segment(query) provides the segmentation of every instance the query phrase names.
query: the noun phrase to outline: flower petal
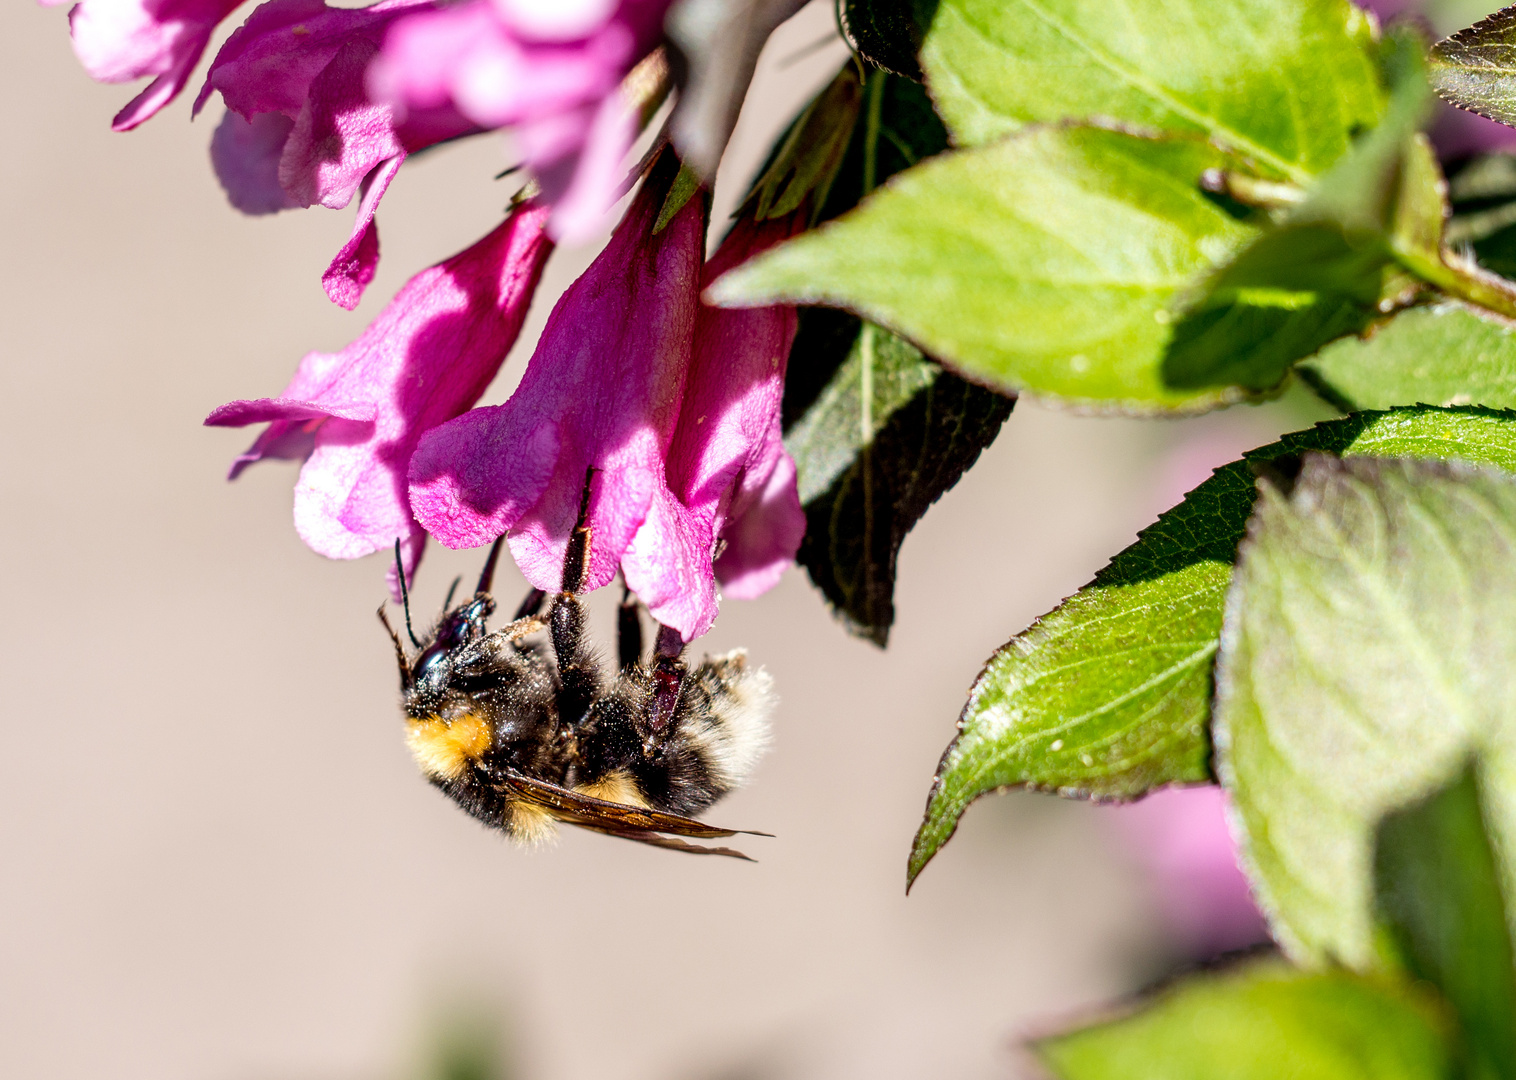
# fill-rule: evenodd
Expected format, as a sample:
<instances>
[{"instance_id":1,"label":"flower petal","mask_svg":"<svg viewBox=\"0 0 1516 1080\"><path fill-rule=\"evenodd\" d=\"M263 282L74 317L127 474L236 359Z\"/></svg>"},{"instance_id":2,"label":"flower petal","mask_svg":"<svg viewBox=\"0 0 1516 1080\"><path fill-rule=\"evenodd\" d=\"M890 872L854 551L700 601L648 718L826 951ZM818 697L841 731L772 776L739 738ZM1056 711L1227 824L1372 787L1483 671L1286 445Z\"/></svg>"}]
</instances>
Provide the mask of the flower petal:
<instances>
[{"instance_id":1,"label":"flower petal","mask_svg":"<svg viewBox=\"0 0 1516 1080\"><path fill-rule=\"evenodd\" d=\"M785 369L797 322L793 307L740 310L702 307L697 318L692 362L679 419L666 462L666 497L654 500L659 513L652 514L629 548L621 566L628 584L661 623L679 630L686 642L706 632L717 617L715 560L718 536L726 540L725 567L740 593L753 597L774 583L796 552L806 524L794 488L794 468L781 446L779 428ZM702 280L708 284L727 270L797 232L803 225L803 214L761 223L742 217L705 268Z\"/></svg>"},{"instance_id":2,"label":"flower petal","mask_svg":"<svg viewBox=\"0 0 1516 1080\"><path fill-rule=\"evenodd\" d=\"M117 115L112 126L119 131L129 130L154 115L181 91L200 58L216 26L239 5L240 0L83 0L70 12L70 27L76 54L90 76L101 82L124 82L151 75L158 77Z\"/></svg>"},{"instance_id":3,"label":"flower petal","mask_svg":"<svg viewBox=\"0 0 1516 1080\"><path fill-rule=\"evenodd\" d=\"M796 465L783 446L777 422L769 441L771 468L752 468L744 473L721 533L725 546L713 568L727 595L739 599L755 599L777 584L784 571L793 563L806 531L806 517L798 494Z\"/></svg>"},{"instance_id":4,"label":"flower petal","mask_svg":"<svg viewBox=\"0 0 1516 1080\"><path fill-rule=\"evenodd\" d=\"M282 113L257 114L251 122L228 108L212 137L210 153L214 170L233 207L248 215L263 215L301 206L279 185L279 160L294 122Z\"/></svg>"},{"instance_id":5,"label":"flower petal","mask_svg":"<svg viewBox=\"0 0 1516 1080\"><path fill-rule=\"evenodd\" d=\"M348 404L327 404L284 397L232 401L217 408L204 421L205 426L243 427L253 423L335 418L363 422L373 422L377 415L377 406L367 402Z\"/></svg>"},{"instance_id":6,"label":"flower petal","mask_svg":"<svg viewBox=\"0 0 1516 1080\"><path fill-rule=\"evenodd\" d=\"M391 0L363 8L331 8L322 0L270 0L256 8L239 29L228 38L213 61L194 105L197 113L214 91L220 91L228 107L250 119L258 113L281 112L295 120L309 96L312 83L344 46L353 41L365 41L377 47L391 24L400 16L436 7L435 0Z\"/></svg>"},{"instance_id":7,"label":"flower petal","mask_svg":"<svg viewBox=\"0 0 1516 1080\"><path fill-rule=\"evenodd\" d=\"M539 127L524 126L518 130L517 144L528 167L538 179L545 199L555 204L548 231L563 243L582 243L592 239L621 195L624 172L622 165L637 135L637 116L618 91L612 91L597 108L573 119L586 121L582 135L563 152L547 148Z\"/></svg>"},{"instance_id":8,"label":"flower petal","mask_svg":"<svg viewBox=\"0 0 1516 1080\"><path fill-rule=\"evenodd\" d=\"M354 230L323 276L323 286L335 303L352 310L378 267L379 246L373 213L408 151L478 130L472 122L451 109L430 110L423 124L412 125L402 137L393 105L369 99L368 70L390 25L400 16L435 10L438 0L390 0L362 9L332 8L322 0L271 0L255 10L219 51L195 105L197 112L214 90L220 90L229 109L248 121L243 128L226 119L213 142L213 161L234 205L251 212L270 212L288 205L345 207L362 191ZM276 182L284 198L275 197L268 176L268 159L277 154Z\"/></svg>"},{"instance_id":9,"label":"flower petal","mask_svg":"<svg viewBox=\"0 0 1516 1080\"><path fill-rule=\"evenodd\" d=\"M394 127L391 107L369 103L365 88L365 71L370 60L379 53L375 43L356 37L344 43L312 82L283 150L279 166L279 180L285 191L304 205L320 205L335 209L347 206L363 181L380 163L404 154Z\"/></svg>"},{"instance_id":10,"label":"flower petal","mask_svg":"<svg viewBox=\"0 0 1516 1080\"><path fill-rule=\"evenodd\" d=\"M514 210L505 222L471 248L413 277L358 339L339 354L309 353L281 398L232 403L215 411L206 423L229 425L274 421L235 469L262 457L288 456L308 433L310 450L294 494L296 530L315 551L332 557L351 558L391 547L398 538L419 558L420 543L409 505L405 478L412 451L425 432L469 408L483 392L516 339L552 245L544 231L548 210L529 202Z\"/></svg>"},{"instance_id":11,"label":"flower petal","mask_svg":"<svg viewBox=\"0 0 1516 1080\"><path fill-rule=\"evenodd\" d=\"M704 197L692 198L657 235L651 230L679 168L677 159L667 153L655 166L604 250L556 304L518 389L504 405L475 410L425 436L411 462L411 505L426 530L449 547L479 547L509 530L511 550L524 574L538 589L560 589L565 550L590 468L594 470L588 519L592 532L585 590L609 583L662 482L663 460L676 422L693 336L705 216ZM550 476L541 479L544 460Z\"/></svg>"},{"instance_id":12,"label":"flower petal","mask_svg":"<svg viewBox=\"0 0 1516 1080\"><path fill-rule=\"evenodd\" d=\"M378 229L375 215L378 205L405 158L406 154L402 152L395 157L379 164L365 183L356 216L353 233L334 258L322 278L323 286L331 301L348 310L354 310L358 305L367 286L375 277L379 255Z\"/></svg>"},{"instance_id":13,"label":"flower petal","mask_svg":"<svg viewBox=\"0 0 1516 1080\"><path fill-rule=\"evenodd\" d=\"M517 145L548 201L561 204L549 229L555 237L572 242L587 239L599 229L620 193L620 169L638 126L636 110L617 93L623 77L659 43L666 0L578 0L553 6L532 0L466 0L438 11L414 15L397 23L385 39L383 56L370 67L369 91L376 100L391 101L406 112L451 107L482 128L517 127Z\"/></svg>"}]
</instances>

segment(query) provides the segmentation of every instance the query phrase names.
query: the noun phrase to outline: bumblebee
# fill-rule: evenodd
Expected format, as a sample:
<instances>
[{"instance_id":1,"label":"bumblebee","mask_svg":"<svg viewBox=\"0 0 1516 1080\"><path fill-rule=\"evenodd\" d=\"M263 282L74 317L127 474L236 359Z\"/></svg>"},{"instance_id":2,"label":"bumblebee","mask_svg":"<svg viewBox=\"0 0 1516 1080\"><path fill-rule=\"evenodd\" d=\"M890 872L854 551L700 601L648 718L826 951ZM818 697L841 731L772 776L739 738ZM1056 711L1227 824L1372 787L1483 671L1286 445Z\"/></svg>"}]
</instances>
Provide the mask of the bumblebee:
<instances>
[{"instance_id":1,"label":"bumblebee","mask_svg":"<svg viewBox=\"0 0 1516 1080\"><path fill-rule=\"evenodd\" d=\"M679 633L660 627L651 659L644 661L641 620L636 601L628 593L618 615L619 672L608 679L584 632L585 610L579 597L592 536L586 523L590 486L586 483L576 526L568 544L561 592L550 596L534 589L508 625L490 633L485 626L496 606L489 592L503 537L491 549L473 598L448 611L425 641L411 633L408 597L403 595L407 632L416 651L409 656L381 606L379 615L394 644L401 684L407 743L423 774L474 818L518 840L534 844L552 836L558 821L656 846L690 852L748 858L734 849L689 843L746 832L707 825L691 818L745 781L765 747L772 697L770 676L749 664L741 649L687 668Z\"/></svg>"}]
</instances>

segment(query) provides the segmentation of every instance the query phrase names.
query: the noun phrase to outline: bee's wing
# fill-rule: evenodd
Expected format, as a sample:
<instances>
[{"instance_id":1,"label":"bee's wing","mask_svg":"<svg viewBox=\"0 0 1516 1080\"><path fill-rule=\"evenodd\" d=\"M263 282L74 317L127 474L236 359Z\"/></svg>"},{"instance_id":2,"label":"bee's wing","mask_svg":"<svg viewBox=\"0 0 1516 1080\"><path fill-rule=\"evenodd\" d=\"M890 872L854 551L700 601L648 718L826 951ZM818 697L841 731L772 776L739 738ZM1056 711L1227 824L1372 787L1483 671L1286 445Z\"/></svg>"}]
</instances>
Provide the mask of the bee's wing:
<instances>
[{"instance_id":1,"label":"bee's wing","mask_svg":"<svg viewBox=\"0 0 1516 1080\"><path fill-rule=\"evenodd\" d=\"M720 855L750 861L756 861L742 852L732 848L716 846L704 846L688 842L679 838L648 831L590 823L582 820L564 818L569 822L589 830L654 846L696 854Z\"/></svg>"},{"instance_id":2,"label":"bee's wing","mask_svg":"<svg viewBox=\"0 0 1516 1080\"><path fill-rule=\"evenodd\" d=\"M560 820L592 830L656 846L704 854L717 854L746 859L742 853L728 848L693 845L675 837L706 839L729 837L747 831L718 828L686 817L599 799L508 769L505 781L514 796L548 810ZM760 833L746 833L750 835L768 835Z\"/></svg>"}]
</instances>

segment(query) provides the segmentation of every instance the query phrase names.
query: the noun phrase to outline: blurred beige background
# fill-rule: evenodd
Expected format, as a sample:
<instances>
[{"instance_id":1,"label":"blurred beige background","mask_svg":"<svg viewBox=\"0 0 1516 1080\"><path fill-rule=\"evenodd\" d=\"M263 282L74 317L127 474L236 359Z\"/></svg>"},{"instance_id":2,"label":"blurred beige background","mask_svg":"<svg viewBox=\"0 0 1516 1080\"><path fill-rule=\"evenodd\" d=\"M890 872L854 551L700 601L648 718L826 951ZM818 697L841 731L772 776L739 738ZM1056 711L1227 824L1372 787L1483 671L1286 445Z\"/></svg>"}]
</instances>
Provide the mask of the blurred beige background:
<instances>
[{"instance_id":1,"label":"blurred beige background","mask_svg":"<svg viewBox=\"0 0 1516 1080\"><path fill-rule=\"evenodd\" d=\"M1278 407L1181 424L1078 418L1023 404L977 469L928 516L903 549L896 634L888 654L843 634L799 571L759 603L728 603L708 646L745 646L773 672L783 698L774 747L754 783L711 817L778 835L749 845L759 864L692 859L570 830L554 849L523 853L472 823L419 778L401 743L392 655L373 613L384 594L382 558L336 564L305 550L289 523L293 466L262 464L229 486L223 473L252 433L202 429L200 419L224 400L277 393L307 349L336 350L353 338L408 275L472 242L495 221L511 189L490 177L511 159L492 136L445 148L407 165L381 210L385 260L361 311L347 314L325 300L318 276L349 229L349 212L308 211L250 220L229 209L209 169L205 147L221 105L190 124L187 97L134 134L112 135L108 120L135 90L91 84L70 54L63 11L12 0L0 12L6 167L0 175L0 329L3 352L4 749L0 765L0 1076L245 1080L406 1076L433 1026L460 1000L499 1017L525 1080L1015 1076L1014 1040L1129 989L1155 932L1151 899L1104 829L1103 810L1025 794L984 801L907 900L903 863L931 776L972 679L991 650L1082 583L1160 509L1149 469L1197 432L1240 450L1291 424ZM831 32L830 7L813 5L775 38L728 164L726 207L778 126L842 60L840 43L804 53ZM554 296L593 252L556 256L523 343L488 400L507 393ZM419 608L433 610L454 573L477 573L479 555L431 550L417 586ZM512 569L500 591L525 590Z\"/></svg>"}]
</instances>

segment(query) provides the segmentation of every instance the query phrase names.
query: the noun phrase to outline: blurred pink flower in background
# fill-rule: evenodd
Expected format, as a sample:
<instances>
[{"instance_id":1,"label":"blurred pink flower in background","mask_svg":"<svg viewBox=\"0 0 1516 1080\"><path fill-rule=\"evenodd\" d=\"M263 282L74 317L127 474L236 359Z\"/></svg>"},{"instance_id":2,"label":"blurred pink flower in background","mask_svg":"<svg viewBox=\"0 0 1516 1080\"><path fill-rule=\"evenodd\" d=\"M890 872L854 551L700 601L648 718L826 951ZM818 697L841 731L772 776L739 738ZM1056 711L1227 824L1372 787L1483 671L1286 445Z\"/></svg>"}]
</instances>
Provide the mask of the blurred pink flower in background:
<instances>
[{"instance_id":1,"label":"blurred pink flower in background","mask_svg":"<svg viewBox=\"0 0 1516 1080\"><path fill-rule=\"evenodd\" d=\"M461 135L498 128L514 128L516 146L540 186L543 202L554 207L549 229L555 239L585 240L597 233L623 190L625 158L643 121L644 101L632 101L620 88L627 75L660 44L669 0L462 0L388 0L366 7L330 7L322 0L272 0L255 9L219 52L194 109L197 113L213 90L221 91L231 112L213 135L212 163L234 206L254 215L299 206L344 207L361 192L356 228L322 280L333 300L352 309L373 275L379 249L372 213L407 153ZM76 54L93 78L111 82L158 76L115 120L116 130L128 130L155 114L184 88L218 24L239 5L239 0L83 0L70 14Z\"/></svg>"},{"instance_id":2,"label":"blurred pink flower in background","mask_svg":"<svg viewBox=\"0 0 1516 1080\"><path fill-rule=\"evenodd\" d=\"M1268 940L1266 922L1252 898L1248 883L1238 864L1236 847L1227 823L1227 797L1221 788L1214 786L1162 790L1130 805L1114 808L1113 827L1152 879L1161 915L1174 941L1191 957L1206 958Z\"/></svg>"},{"instance_id":3,"label":"blurred pink flower in background","mask_svg":"<svg viewBox=\"0 0 1516 1080\"><path fill-rule=\"evenodd\" d=\"M620 195L622 163L636 135L640 120L635 103L625 100L619 89L624 77L659 44L669 0L469 0L441 10L414 16L396 24L368 78L374 99L422 113L452 107L482 128L513 128L517 149L540 184L544 200L556 206L549 230L558 239L577 242L592 236Z\"/></svg>"},{"instance_id":4,"label":"blurred pink flower in background","mask_svg":"<svg viewBox=\"0 0 1516 1080\"><path fill-rule=\"evenodd\" d=\"M427 431L472 407L490 383L516 339L553 244L544 234L547 209L529 202L516 208L502 225L467 250L413 277L355 342L338 354L309 353L280 397L232 402L217 409L204 422L212 426L269 425L232 467L232 479L249 464L268 457L306 459L295 490L294 518L298 533L315 552L334 558L357 558L402 542L408 578L419 561L427 537L411 515L406 474L414 447Z\"/></svg>"}]
</instances>

